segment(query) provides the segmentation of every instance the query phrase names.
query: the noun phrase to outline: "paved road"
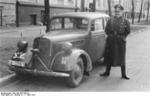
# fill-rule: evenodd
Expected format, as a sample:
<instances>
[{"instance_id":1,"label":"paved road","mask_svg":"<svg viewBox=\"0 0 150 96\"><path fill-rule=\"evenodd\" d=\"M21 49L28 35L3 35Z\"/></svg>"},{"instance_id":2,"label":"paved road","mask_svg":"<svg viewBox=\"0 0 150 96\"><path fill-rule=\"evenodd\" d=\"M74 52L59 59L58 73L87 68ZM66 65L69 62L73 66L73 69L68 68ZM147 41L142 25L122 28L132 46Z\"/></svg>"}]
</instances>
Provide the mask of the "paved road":
<instances>
[{"instance_id":1,"label":"paved road","mask_svg":"<svg viewBox=\"0 0 150 96\"><path fill-rule=\"evenodd\" d=\"M63 79L57 78L53 78L37 77L25 79L19 79L11 81L10 81L6 84L5 84L0 87L0 91L46 91L87 91L85 92L94 91L103 92L110 91L114 92L115 91L150 91L150 58L149 60L150 54L150 28L140 32L132 34L127 38L127 73L131 78L131 80L122 80L121 77L120 68L112 68L111 74L110 77L99 77L99 73L101 73L103 72L105 68L104 66L96 65L89 78L85 77L83 83L77 88L68 88L65 84Z\"/></svg>"}]
</instances>

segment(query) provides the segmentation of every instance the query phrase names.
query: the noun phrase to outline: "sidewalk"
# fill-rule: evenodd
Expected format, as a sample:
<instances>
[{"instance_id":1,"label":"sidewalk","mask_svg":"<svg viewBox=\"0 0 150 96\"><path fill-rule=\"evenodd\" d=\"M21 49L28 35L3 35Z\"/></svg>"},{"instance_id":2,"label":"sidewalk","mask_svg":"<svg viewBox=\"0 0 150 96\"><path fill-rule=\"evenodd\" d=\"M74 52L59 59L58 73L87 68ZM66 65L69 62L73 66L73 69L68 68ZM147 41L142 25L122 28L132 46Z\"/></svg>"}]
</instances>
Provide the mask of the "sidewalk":
<instances>
[{"instance_id":1,"label":"sidewalk","mask_svg":"<svg viewBox=\"0 0 150 96\"><path fill-rule=\"evenodd\" d=\"M32 31L37 30L38 30L42 32L45 31L46 27L44 26L36 26L30 25L32 26L28 26L14 27L0 27L0 34L7 33L12 32L10 33L15 32L20 32L30 31L34 30Z\"/></svg>"},{"instance_id":2,"label":"sidewalk","mask_svg":"<svg viewBox=\"0 0 150 96\"><path fill-rule=\"evenodd\" d=\"M134 24L132 24L132 19L128 19L131 24L131 25L140 24L142 22L146 22L146 19L145 18L141 18L140 23L138 23L138 18L137 18L135 19L134 20Z\"/></svg>"}]
</instances>

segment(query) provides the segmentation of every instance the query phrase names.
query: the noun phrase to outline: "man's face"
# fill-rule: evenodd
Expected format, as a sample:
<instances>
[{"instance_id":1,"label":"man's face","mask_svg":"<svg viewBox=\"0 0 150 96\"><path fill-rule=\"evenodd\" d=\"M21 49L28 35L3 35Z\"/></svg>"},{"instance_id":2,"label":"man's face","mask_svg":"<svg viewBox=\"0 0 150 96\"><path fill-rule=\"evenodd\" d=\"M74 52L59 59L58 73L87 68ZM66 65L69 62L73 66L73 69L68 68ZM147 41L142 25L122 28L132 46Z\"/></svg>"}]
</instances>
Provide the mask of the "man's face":
<instances>
[{"instance_id":1,"label":"man's face","mask_svg":"<svg viewBox=\"0 0 150 96\"><path fill-rule=\"evenodd\" d=\"M119 9L121 8L116 8L115 11L115 16L118 17L122 16L123 14L123 10Z\"/></svg>"}]
</instances>

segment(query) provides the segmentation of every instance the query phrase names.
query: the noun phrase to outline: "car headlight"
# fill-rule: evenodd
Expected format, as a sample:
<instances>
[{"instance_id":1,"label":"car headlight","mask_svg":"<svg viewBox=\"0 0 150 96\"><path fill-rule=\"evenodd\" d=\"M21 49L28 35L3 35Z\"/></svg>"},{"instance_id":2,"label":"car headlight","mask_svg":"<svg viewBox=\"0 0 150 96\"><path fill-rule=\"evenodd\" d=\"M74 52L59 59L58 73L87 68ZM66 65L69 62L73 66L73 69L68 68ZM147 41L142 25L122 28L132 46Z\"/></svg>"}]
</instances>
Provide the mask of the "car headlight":
<instances>
[{"instance_id":1,"label":"car headlight","mask_svg":"<svg viewBox=\"0 0 150 96\"><path fill-rule=\"evenodd\" d=\"M23 61L25 58L26 53L16 52L15 52L12 58L12 60L21 61Z\"/></svg>"},{"instance_id":2,"label":"car headlight","mask_svg":"<svg viewBox=\"0 0 150 96\"><path fill-rule=\"evenodd\" d=\"M65 52L66 53L70 54L71 52L72 47L73 47L72 43L68 42L62 44L62 48Z\"/></svg>"},{"instance_id":3,"label":"car headlight","mask_svg":"<svg viewBox=\"0 0 150 96\"><path fill-rule=\"evenodd\" d=\"M18 51L21 52L26 52L27 51L28 43L27 41L20 41L17 43Z\"/></svg>"}]
</instances>

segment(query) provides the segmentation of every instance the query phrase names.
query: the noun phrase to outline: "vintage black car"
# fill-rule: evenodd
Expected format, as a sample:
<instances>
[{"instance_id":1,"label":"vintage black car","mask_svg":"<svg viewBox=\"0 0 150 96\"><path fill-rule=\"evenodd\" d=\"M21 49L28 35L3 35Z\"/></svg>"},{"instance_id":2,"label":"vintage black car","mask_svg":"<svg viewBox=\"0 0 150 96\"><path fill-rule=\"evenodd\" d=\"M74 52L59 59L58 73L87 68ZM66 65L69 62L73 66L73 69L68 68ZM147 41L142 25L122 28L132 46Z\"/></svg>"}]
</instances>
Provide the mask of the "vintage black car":
<instances>
[{"instance_id":1,"label":"vintage black car","mask_svg":"<svg viewBox=\"0 0 150 96\"><path fill-rule=\"evenodd\" d=\"M101 13L89 12L73 12L71 13L65 13L57 15L51 18L50 23L50 32L49 32L42 36L35 38L33 44L33 48L29 48L27 42L25 41L19 41L18 44L18 48L16 52L14 54L9 62L10 69L16 73L17 74L27 74L38 75L49 76L62 77L66 77L68 83L70 87L76 87L79 85L83 78L84 74L91 71L92 69L92 62L94 62L102 58L104 53L106 40L106 35L104 31L106 23L109 18L109 16L105 14Z\"/></svg>"}]
</instances>

